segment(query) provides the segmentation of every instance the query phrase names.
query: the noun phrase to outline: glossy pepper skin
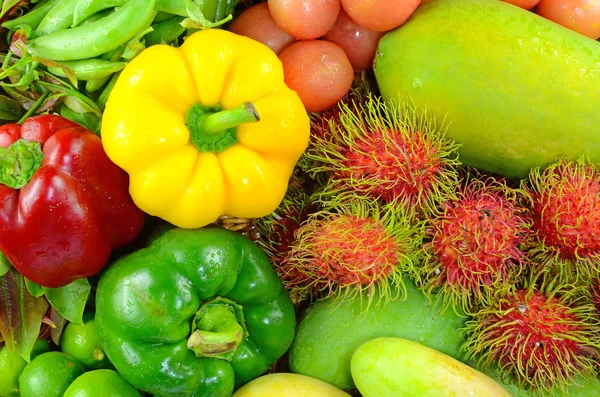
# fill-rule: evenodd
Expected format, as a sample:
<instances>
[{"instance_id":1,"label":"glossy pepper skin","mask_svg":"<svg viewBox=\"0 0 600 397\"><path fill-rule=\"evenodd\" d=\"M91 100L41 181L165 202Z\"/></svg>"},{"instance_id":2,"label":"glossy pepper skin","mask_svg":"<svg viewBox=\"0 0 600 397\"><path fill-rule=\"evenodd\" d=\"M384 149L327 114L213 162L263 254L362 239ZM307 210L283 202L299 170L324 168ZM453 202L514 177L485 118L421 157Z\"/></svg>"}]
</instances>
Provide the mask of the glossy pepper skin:
<instances>
[{"instance_id":1,"label":"glossy pepper skin","mask_svg":"<svg viewBox=\"0 0 600 397\"><path fill-rule=\"evenodd\" d=\"M151 46L131 61L121 74L108 100L102 123L103 144L109 157L131 175L130 192L137 205L146 212L183 228L198 228L213 222L222 214L249 219L264 216L275 210L283 198L294 166L308 144L310 129L309 118L297 94L284 84L282 64L269 48L251 39L220 29L209 29L194 33L178 48L162 45Z\"/></svg>"},{"instance_id":2,"label":"glossy pepper skin","mask_svg":"<svg viewBox=\"0 0 600 397\"><path fill-rule=\"evenodd\" d=\"M248 239L240 234L216 227L192 230L174 229L163 234L147 247L119 259L102 275L97 289L96 310L96 324L102 347L122 377L137 388L157 396L230 397L235 385L243 384L267 371L270 365L287 351L294 337L296 321L293 304L264 253Z\"/></svg>"},{"instance_id":3,"label":"glossy pepper skin","mask_svg":"<svg viewBox=\"0 0 600 397\"><path fill-rule=\"evenodd\" d=\"M106 264L112 249L132 241L139 233L143 224L144 214L134 204L128 192L128 176L106 156L99 137L90 131L68 120L56 115L42 115L29 118L22 125L8 124L0 127L0 148L12 148L0 150L0 249L17 270L27 278L38 284L48 287L60 287L68 284L76 279L89 277L99 272ZM18 150L25 150L24 157L14 157ZM33 157L35 161L27 162Z\"/></svg>"}]
</instances>

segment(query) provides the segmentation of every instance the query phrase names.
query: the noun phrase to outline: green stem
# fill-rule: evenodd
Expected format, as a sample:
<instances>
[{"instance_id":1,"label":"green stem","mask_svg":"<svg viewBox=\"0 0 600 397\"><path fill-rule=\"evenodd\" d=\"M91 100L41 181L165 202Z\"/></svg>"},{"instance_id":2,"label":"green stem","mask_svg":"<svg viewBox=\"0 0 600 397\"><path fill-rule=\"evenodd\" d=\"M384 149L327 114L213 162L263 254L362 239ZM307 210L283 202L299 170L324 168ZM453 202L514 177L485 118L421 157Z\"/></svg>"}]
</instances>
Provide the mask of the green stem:
<instances>
[{"instance_id":1,"label":"green stem","mask_svg":"<svg viewBox=\"0 0 600 397\"><path fill-rule=\"evenodd\" d=\"M260 120L259 116L254 106L251 102L247 102L234 109L221 111L208 115L204 120L203 127L205 133L212 134L217 134L244 123L252 123Z\"/></svg>"},{"instance_id":2,"label":"green stem","mask_svg":"<svg viewBox=\"0 0 600 397\"><path fill-rule=\"evenodd\" d=\"M43 156L41 145L37 142L20 139L6 148L0 147L0 184L3 184L14 189L19 189L27 184L42 164Z\"/></svg>"},{"instance_id":3,"label":"green stem","mask_svg":"<svg viewBox=\"0 0 600 397\"><path fill-rule=\"evenodd\" d=\"M23 116L17 123L17 124L21 124L35 112L43 103L46 99L50 93L50 91L45 91L38 99Z\"/></svg>"},{"instance_id":4,"label":"green stem","mask_svg":"<svg viewBox=\"0 0 600 397\"><path fill-rule=\"evenodd\" d=\"M194 318L192 326L193 331L188 340L187 347L195 353L197 357L208 357L226 360L231 360L235 351L247 335L244 319L241 307L234 302L224 298L216 298L201 306Z\"/></svg>"},{"instance_id":5,"label":"green stem","mask_svg":"<svg viewBox=\"0 0 600 397\"><path fill-rule=\"evenodd\" d=\"M202 152L220 152L237 143L237 128L240 124L258 122L260 118L254 106L251 102L247 102L235 108L227 110L223 110L218 106L210 107L199 104L195 104L191 107L186 116L186 123L190 133L190 138L195 147Z\"/></svg>"}]
</instances>

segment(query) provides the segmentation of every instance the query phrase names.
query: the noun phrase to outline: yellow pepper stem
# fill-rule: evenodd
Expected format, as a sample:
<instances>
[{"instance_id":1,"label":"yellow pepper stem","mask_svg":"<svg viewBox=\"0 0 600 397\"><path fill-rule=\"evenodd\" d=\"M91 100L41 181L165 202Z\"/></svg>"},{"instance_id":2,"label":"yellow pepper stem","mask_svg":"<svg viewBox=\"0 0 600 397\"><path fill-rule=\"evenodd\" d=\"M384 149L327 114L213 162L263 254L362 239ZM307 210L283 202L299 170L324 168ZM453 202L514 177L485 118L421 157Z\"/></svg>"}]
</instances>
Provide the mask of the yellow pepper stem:
<instances>
[{"instance_id":1,"label":"yellow pepper stem","mask_svg":"<svg viewBox=\"0 0 600 397\"><path fill-rule=\"evenodd\" d=\"M186 116L186 123L190 134L190 138L195 147L202 152L220 152L237 143L237 126L244 123L253 123L261 120L254 106L251 102L246 102L233 109L226 110L222 110L220 106L207 106L196 103L191 107Z\"/></svg>"}]
</instances>

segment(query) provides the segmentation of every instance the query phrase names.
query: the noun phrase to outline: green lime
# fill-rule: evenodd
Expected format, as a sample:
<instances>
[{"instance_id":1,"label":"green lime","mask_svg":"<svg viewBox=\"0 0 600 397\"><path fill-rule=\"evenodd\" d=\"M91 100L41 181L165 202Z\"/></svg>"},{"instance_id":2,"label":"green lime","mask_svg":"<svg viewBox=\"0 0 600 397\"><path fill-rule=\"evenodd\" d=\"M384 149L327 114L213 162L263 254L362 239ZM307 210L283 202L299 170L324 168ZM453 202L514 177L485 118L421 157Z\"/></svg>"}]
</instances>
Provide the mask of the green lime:
<instances>
[{"instance_id":1,"label":"green lime","mask_svg":"<svg viewBox=\"0 0 600 397\"><path fill-rule=\"evenodd\" d=\"M101 369L84 373L80 376L69 386L63 397L140 397L139 392L122 378L120 374L113 370Z\"/></svg>"},{"instance_id":2,"label":"green lime","mask_svg":"<svg viewBox=\"0 0 600 397\"><path fill-rule=\"evenodd\" d=\"M80 324L70 323L66 326L61 339L61 351L76 359L84 365L87 370L108 368L112 368L111 364L100 345L100 343L96 329L96 324L92 314L86 313L83 318L84 324Z\"/></svg>"},{"instance_id":3,"label":"green lime","mask_svg":"<svg viewBox=\"0 0 600 397\"><path fill-rule=\"evenodd\" d=\"M85 369L81 363L64 353L55 351L41 354L30 362L23 371L19 379L21 397L61 397L70 384L79 376L84 373Z\"/></svg>"},{"instance_id":4,"label":"green lime","mask_svg":"<svg viewBox=\"0 0 600 397\"><path fill-rule=\"evenodd\" d=\"M3 345L0 349L0 396L5 397L19 396L19 376L28 363L20 356L16 356L16 360L11 359L7 345ZM38 339L34 345L31 354L32 359L36 357L36 356L49 350L49 342L44 339Z\"/></svg>"}]
</instances>

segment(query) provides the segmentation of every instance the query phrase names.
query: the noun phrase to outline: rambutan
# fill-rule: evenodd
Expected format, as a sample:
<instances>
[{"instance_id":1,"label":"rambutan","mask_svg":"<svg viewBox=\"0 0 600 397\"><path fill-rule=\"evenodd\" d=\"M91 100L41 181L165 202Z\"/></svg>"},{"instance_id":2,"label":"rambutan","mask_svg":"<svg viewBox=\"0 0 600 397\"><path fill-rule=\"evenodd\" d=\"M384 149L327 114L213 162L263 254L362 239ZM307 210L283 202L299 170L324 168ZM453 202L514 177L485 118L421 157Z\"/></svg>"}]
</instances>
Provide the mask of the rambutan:
<instances>
[{"instance_id":1,"label":"rambutan","mask_svg":"<svg viewBox=\"0 0 600 397\"><path fill-rule=\"evenodd\" d=\"M463 313L469 313L473 308L474 303L490 303L496 293L506 290L512 286L521 272L525 255L522 250L522 246L528 235L531 222L528 218L526 209L520 205L520 191L507 186L505 182L490 178L482 181L475 179L466 183L466 187L458 189L457 198L441 203L441 213L428 219L425 237L426 241L423 247L425 254L423 264L419 271L420 284L427 294L440 291L439 297L443 299L446 307L450 306L456 310L461 309Z\"/></svg>"},{"instance_id":2,"label":"rambutan","mask_svg":"<svg viewBox=\"0 0 600 397\"><path fill-rule=\"evenodd\" d=\"M281 265L283 283L295 300L302 300L308 297L323 297L333 295L337 297L350 298L365 292L372 296L375 289L380 293L376 294L385 300L389 298L403 298L405 293L402 276L411 272L422 240L422 222L418 222L406 215L401 207L389 207L383 208L373 202L355 201L337 205L336 211L322 210L310 215L308 220L296 231L296 239Z\"/></svg>"},{"instance_id":3,"label":"rambutan","mask_svg":"<svg viewBox=\"0 0 600 397\"><path fill-rule=\"evenodd\" d=\"M532 208L534 239L534 244L530 252L532 258L547 270L562 276L567 280L589 280L600 271L600 174L597 166L583 159L575 161L560 159L558 161L542 170L533 168L524 186L532 198Z\"/></svg>"},{"instance_id":4,"label":"rambutan","mask_svg":"<svg viewBox=\"0 0 600 397\"><path fill-rule=\"evenodd\" d=\"M273 213L259 219L255 220L254 224L260 236L257 243L266 253L278 271L283 260L295 240L294 234L300 226L316 208L304 184L295 173L291 180L284 198L277 209Z\"/></svg>"},{"instance_id":5,"label":"rambutan","mask_svg":"<svg viewBox=\"0 0 600 397\"><path fill-rule=\"evenodd\" d=\"M600 276L594 279L592 283L591 291L591 298L598 313L600 316Z\"/></svg>"},{"instance_id":6,"label":"rambutan","mask_svg":"<svg viewBox=\"0 0 600 397\"><path fill-rule=\"evenodd\" d=\"M438 126L433 118L426 111L418 110L404 101L385 103L379 98L369 93L364 100L341 104L337 120L329 120L329 133L313 136L314 144L307 149L306 157L314 166L307 172L314 177L324 174L330 179L321 195L326 200L332 196L375 199L388 203L396 202L405 207L415 209L420 213L427 213L435 209L440 201L453 195L457 182L456 168L459 164L456 152L458 145L446 138L444 125Z\"/></svg>"},{"instance_id":7,"label":"rambutan","mask_svg":"<svg viewBox=\"0 0 600 397\"><path fill-rule=\"evenodd\" d=\"M595 370L600 352L600 341L597 330L598 317L593 315L594 308L590 301L582 298L575 285L561 285L558 280L537 286L535 282L511 293L506 293L491 305L482 309L473 315L472 319L467 321L463 330L466 341L464 347L467 359L475 359L482 368L498 367L503 377L509 377L522 388L533 390L541 394L548 394L552 390L561 390L563 395L567 395L567 388L581 378L595 374Z\"/></svg>"}]
</instances>

